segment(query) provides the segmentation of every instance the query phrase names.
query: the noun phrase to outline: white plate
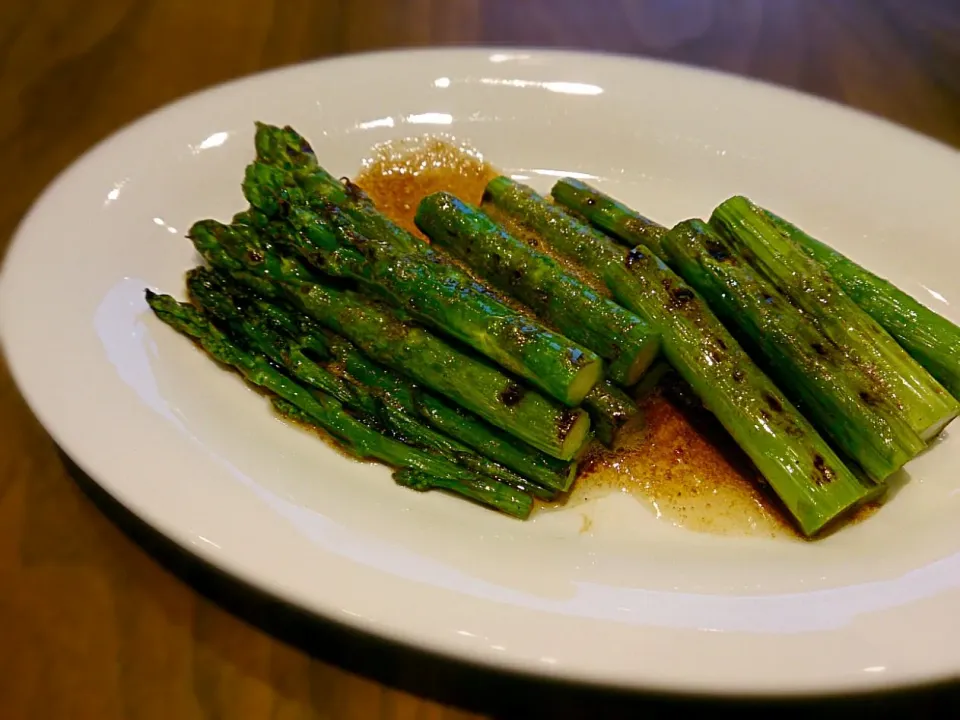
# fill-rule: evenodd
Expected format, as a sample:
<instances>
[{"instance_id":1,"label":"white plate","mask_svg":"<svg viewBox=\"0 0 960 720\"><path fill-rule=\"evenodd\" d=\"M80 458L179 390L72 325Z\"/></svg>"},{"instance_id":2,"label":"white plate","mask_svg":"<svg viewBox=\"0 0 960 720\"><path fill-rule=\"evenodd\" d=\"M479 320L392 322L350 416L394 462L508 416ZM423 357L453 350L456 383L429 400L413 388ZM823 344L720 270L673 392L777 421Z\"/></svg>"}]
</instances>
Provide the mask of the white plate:
<instances>
[{"instance_id":1,"label":"white plate","mask_svg":"<svg viewBox=\"0 0 960 720\"><path fill-rule=\"evenodd\" d=\"M439 494L420 495L394 486L383 467L354 464L274 418L264 400L152 317L143 300L144 285L182 295L183 273L196 259L183 231L201 216L225 219L245 205L238 184L251 153L254 120L294 125L312 141L323 164L336 174L354 174L373 143L426 131L447 131L478 146L493 163L546 191L557 174L577 172L666 223L703 213L736 192L776 208L893 280L956 321L960 162L957 152L896 127L808 97L732 77L646 61L571 53L469 49L367 55L289 68L236 82L187 98L132 125L85 155L46 190L18 231L1 276L0 329L13 374L33 410L65 452L123 504L177 542L240 578L312 611L375 634L495 667L609 685L684 692L768 694L852 691L957 677L960 670L960 443L951 438L909 466L911 481L880 514L815 544L699 534L665 524L632 497L613 496L522 524ZM593 518L591 533L580 533L584 512Z\"/></svg>"}]
</instances>

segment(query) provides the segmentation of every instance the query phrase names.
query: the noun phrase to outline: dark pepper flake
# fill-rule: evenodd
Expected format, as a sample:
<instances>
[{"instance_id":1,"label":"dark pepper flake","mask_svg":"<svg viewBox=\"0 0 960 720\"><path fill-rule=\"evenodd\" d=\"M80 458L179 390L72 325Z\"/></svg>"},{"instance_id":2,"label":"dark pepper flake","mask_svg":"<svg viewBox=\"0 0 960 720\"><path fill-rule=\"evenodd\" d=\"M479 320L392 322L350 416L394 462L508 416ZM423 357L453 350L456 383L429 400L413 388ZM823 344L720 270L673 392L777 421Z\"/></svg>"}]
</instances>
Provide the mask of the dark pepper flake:
<instances>
[{"instance_id":1,"label":"dark pepper flake","mask_svg":"<svg viewBox=\"0 0 960 720\"><path fill-rule=\"evenodd\" d=\"M629 270L637 261L645 259L646 255L641 248L637 246L628 251L625 257L624 264Z\"/></svg>"},{"instance_id":2,"label":"dark pepper flake","mask_svg":"<svg viewBox=\"0 0 960 720\"><path fill-rule=\"evenodd\" d=\"M578 414L576 410L568 408L563 411L557 424L557 439L561 442L564 440L572 429L576 421Z\"/></svg>"},{"instance_id":3,"label":"dark pepper flake","mask_svg":"<svg viewBox=\"0 0 960 720\"><path fill-rule=\"evenodd\" d=\"M708 238L704 241L704 245L707 252L712 258L718 261L725 261L731 258L731 257L722 243L712 238Z\"/></svg>"},{"instance_id":4,"label":"dark pepper flake","mask_svg":"<svg viewBox=\"0 0 960 720\"><path fill-rule=\"evenodd\" d=\"M877 397L871 393L867 391L861 391L858 395L861 401L870 406L874 406L878 404L879 401Z\"/></svg>"},{"instance_id":5,"label":"dark pepper flake","mask_svg":"<svg viewBox=\"0 0 960 720\"><path fill-rule=\"evenodd\" d=\"M835 478L835 471L827 465L823 456L818 453L813 457L814 476L813 481L819 486L825 485L829 483Z\"/></svg>"},{"instance_id":6,"label":"dark pepper flake","mask_svg":"<svg viewBox=\"0 0 960 720\"><path fill-rule=\"evenodd\" d=\"M684 305L696 297L691 289L684 287L672 287L669 292L673 301L674 307L679 307Z\"/></svg>"},{"instance_id":7,"label":"dark pepper flake","mask_svg":"<svg viewBox=\"0 0 960 720\"><path fill-rule=\"evenodd\" d=\"M780 413L783 412L783 408L782 404L775 396L768 392L763 392L763 398L766 403L771 410L776 413Z\"/></svg>"},{"instance_id":8,"label":"dark pepper flake","mask_svg":"<svg viewBox=\"0 0 960 720\"><path fill-rule=\"evenodd\" d=\"M506 407L514 407L521 401L525 393L524 389L518 385L511 383L499 394L499 399Z\"/></svg>"}]
</instances>

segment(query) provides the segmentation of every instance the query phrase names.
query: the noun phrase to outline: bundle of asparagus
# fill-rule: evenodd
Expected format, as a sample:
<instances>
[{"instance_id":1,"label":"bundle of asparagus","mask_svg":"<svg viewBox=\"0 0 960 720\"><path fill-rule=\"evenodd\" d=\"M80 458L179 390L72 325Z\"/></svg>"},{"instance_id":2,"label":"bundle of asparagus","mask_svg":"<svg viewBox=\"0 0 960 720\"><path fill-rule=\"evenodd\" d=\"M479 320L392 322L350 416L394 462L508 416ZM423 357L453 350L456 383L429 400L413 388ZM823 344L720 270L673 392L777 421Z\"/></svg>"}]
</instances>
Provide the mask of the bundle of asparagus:
<instances>
[{"instance_id":1,"label":"bundle of asparagus","mask_svg":"<svg viewBox=\"0 0 960 720\"><path fill-rule=\"evenodd\" d=\"M775 381L853 466L879 483L920 452L960 413L960 328L782 218L738 195L717 206L709 222L685 221L669 230L578 179L564 178L554 185L552 196L573 217L581 218L633 252L654 254L688 282Z\"/></svg>"},{"instance_id":2,"label":"bundle of asparagus","mask_svg":"<svg viewBox=\"0 0 960 720\"><path fill-rule=\"evenodd\" d=\"M356 456L377 459L394 468L397 482L419 490L442 488L520 518L528 516L534 497L549 500L570 489L581 452L595 435L608 443L638 408L629 396L608 379L607 346L602 356L474 278L439 250L413 236L382 215L356 186L336 179L320 167L307 141L291 129L257 124L254 157L241 183L250 206L227 223L211 220L196 221L187 235L207 264L187 272L188 303L147 290L148 303L160 319L198 342L209 354L273 395L273 406L286 417L322 428ZM658 338L641 320L626 317L619 327L631 331L618 348L613 376L626 388L638 380L657 354Z\"/></svg>"},{"instance_id":3,"label":"bundle of asparagus","mask_svg":"<svg viewBox=\"0 0 960 720\"><path fill-rule=\"evenodd\" d=\"M337 179L321 167L308 142L294 130L257 123L254 158L241 181L248 207L227 223L201 219L187 235L206 263L187 272L187 303L147 290L147 302L159 318L268 393L275 409L286 418L323 429L357 457L376 459L391 467L397 483L417 490L442 489L520 519L529 516L535 498L552 500L571 487L583 449L595 438L612 447L621 428L639 413L636 401L668 366L677 371L749 456L804 535L813 536L883 490L886 478L920 452L960 411L955 394L960 386L960 330L786 221L740 197L718 206L709 223L691 220L667 229L584 183L564 178L552 189L554 203L504 176L489 182L480 208L442 191L422 199L414 221L431 242L424 242L390 220L352 181Z\"/></svg>"},{"instance_id":4,"label":"bundle of asparagus","mask_svg":"<svg viewBox=\"0 0 960 720\"><path fill-rule=\"evenodd\" d=\"M641 247L628 249L544 199L530 188L503 176L488 183L485 201L493 213L500 213L535 232L545 246L586 266L611 293L618 302L644 318L660 334L664 356L752 460L804 534L813 535L866 500L876 496L878 487L857 477L768 376L762 372L698 294L653 253Z\"/></svg>"}]
</instances>

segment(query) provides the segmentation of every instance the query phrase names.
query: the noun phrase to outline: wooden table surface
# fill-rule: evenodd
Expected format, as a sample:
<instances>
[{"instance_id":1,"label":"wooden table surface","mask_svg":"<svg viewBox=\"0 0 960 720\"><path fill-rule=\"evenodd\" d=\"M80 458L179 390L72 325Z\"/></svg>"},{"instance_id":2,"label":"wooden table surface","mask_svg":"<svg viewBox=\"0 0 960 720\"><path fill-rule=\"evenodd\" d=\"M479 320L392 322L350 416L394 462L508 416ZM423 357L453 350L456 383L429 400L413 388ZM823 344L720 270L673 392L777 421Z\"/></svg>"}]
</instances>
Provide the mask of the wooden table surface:
<instances>
[{"instance_id":1,"label":"wooden table surface","mask_svg":"<svg viewBox=\"0 0 960 720\"><path fill-rule=\"evenodd\" d=\"M9 173L0 194L0 247L4 248L20 217L47 183L86 148L142 114L187 93L236 76L305 59L385 47L448 44L522 44L579 47L656 56L755 76L817 93L884 116L960 147L960 3L956 0L226 0L2 0L0 10L0 163ZM664 706L650 699L614 698L532 685L456 667L311 622L178 554L109 502L90 481L71 469L27 408L0 365L0 718L119 718L335 718L446 719L474 717L511 705L518 716L599 717L632 710L655 714ZM874 701L874 710L951 701L956 695L948 690ZM510 703L495 700L508 691L516 694Z\"/></svg>"}]
</instances>

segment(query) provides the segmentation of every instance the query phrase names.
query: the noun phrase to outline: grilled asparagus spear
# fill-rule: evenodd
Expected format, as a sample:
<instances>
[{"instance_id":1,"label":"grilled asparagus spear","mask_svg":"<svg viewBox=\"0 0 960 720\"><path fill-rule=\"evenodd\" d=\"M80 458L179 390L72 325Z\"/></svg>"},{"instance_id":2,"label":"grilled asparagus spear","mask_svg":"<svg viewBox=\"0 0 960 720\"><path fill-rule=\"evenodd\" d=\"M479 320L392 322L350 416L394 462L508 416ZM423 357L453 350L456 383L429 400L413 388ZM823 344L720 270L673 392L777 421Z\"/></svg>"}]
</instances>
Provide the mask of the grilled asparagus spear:
<instances>
[{"instance_id":1,"label":"grilled asparagus spear","mask_svg":"<svg viewBox=\"0 0 960 720\"><path fill-rule=\"evenodd\" d=\"M744 197L729 198L716 208L710 223L724 233L757 270L779 288L792 303L809 315L833 344L873 377L883 390L900 408L911 428L925 440L930 440L960 413L960 404L872 318L857 306L821 264L803 252L797 244L773 225L762 210Z\"/></svg>"},{"instance_id":2,"label":"grilled asparagus spear","mask_svg":"<svg viewBox=\"0 0 960 720\"><path fill-rule=\"evenodd\" d=\"M512 514L524 520L530 513L525 509L527 502L520 496L519 501L515 490L510 486L495 482L491 483L484 478L471 478L456 480L430 474L414 468L403 467L395 470L392 474L394 481L399 485L421 492L437 489L454 493L474 502L500 510L505 507ZM302 426L312 426L325 429L295 405L279 397L272 397L271 402L278 414Z\"/></svg>"},{"instance_id":3,"label":"grilled asparagus spear","mask_svg":"<svg viewBox=\"0 0 960 720\"><path fill-rule=\"evenodd\" d=\"M562 265L548 255L538 252L513 236L481 211L447 193L437 193L422 199L415 218L419 228L436 244L445 247L469 266L484 280L523 303L565 335L593 350L608 361L608 377L627 388L636 383L659 352L659 338L641 318L611 300L598 296L595 290L563 269Z\"/></svg>"},{"instance_id":4,"label":"grilled asparagus spear","mask_svg":"<svg viewBox=\"0 0 960 720\"><path fill-rule=\"evenodd\" d=\"M207 262L268 297L281 297L330 329L346 337L371 358L431 389L548 454L563 460L571 460L589 438L590 419L583 409L564 407L526 387L487 362L452 346L418 325L405 321L397 313L355 293L319 283L301 263L294 259L280 255L273 247L257 238L254 232L242 226L228 226L209 219L195 223L188 235Z\"/></svg>"},{"instance_id":5,"label":"grilled asparagus spear","mask_svg":"<svg viewBox=\"0 0 960 720\"><path fill-rule=\"evenodd\" d=\"M433 478L436 485L486 504L504 513L523 519L528 517L532 507L532 497L489 478L483 478L435 455L429 454L387 437L360 422L345 411L340 403L322 391L309 391L277 370L267 359L240 347L205 318L192 305L177 302L174 298L146 290L146 300L158 318L179 332L196 340L208 354L218 361L235 368L251 383L271 392L291 406L342 442L359 457L378 459L396 468L404 468Z\"/></svg>"},{"instance_id":6,"label":"grilled asparagus spear","mask_svg":"<svg viewBox=\"0 0 960 720\"><path fill-rule=\"evenodd\" d=\"M822 264L850 298L900 343L914 359L918 362L956 398L960 399L960 327L935 312L886 280L867 270L850 259L769 210L765 210L766 215L777 228L795 242L811 257Z\"/></svg>"},{"instance_id":7,"label":"grilled asparagus spear","mask_svg":"<svg viewBox=\"0 0 960 720\"><path fill-rule=\"evenodd\" d=\"M562 178L552 187L551 194L554 200L619 242L631 247L644 244L659 255L661 250L660 243L667 230L667 228L637 212L595 188L574 178Z\"/></svg>"},{"instance_id":8,"label":"grilled asparagus spear","mask_svg":"<svg viewBox=\"0 0 960 720\"><path fill-rule=\"evenodd\" d=\"M648 249L623 247L545 200L531 189L503 176L488 183L485 200L537 234L549 248L580 263L599 277L619 302L645 319L660 335L664 355L760 470L804 534L813 535L876 493L874 487L859 480L789 400L756 365L697 294Z\"/></svg>"},{"instance_id":9,"label":"grilled asparagus spear","mask_svg":"<svg viewBox=\"0 0 960 720\"><path fill-rule=\"evenodd\" d=\"M425 243L421 243L420 252L412 252L388 241L364 235L348 214L333 205L312 210L304 204L286 209L288 223L272 223L273 241L296 252L310 265L332 275L359 281L366 292L403 309L419 322L463 342L510 372L525 379L552 397L571 407L578 405L601 378L604 370L602 359L589 349L549 329L530 314L517 311L502 302L490 291ZM247 188L253 183L248 175Z\"/></svg>"},{"instance_id":10,"label":"grilled asparagus spear","mask_svg":"<svg viewBox=\"0 0 960 720\"><path fill-rule=\"evenodd\" d=\"M861 466L874 481L882 481L923 450L926 445L907 424L875 383L830 342L809 318L790 303L771 283L754 271L729 243L702 221L688 221L675 226L661 240L668 263L701 295L765 370L818 428L832 439L837 447Z\"/></svg>"},{"instance_id":11,"label":"grilled asparagus spear","mask_svg":"<svg viewBox=\"0 0 960 720\"><path fill-rule=\"evenodd\" d=\"M438 452L448 459L474 472L494 479L543 499L552 499L556 493L539 487L438 431L408 411L402 399L370 388L316 362L310 357L325 338L314 333L306 335L288 332L297 324L292 317L281 323L277 322L281 309L271 313L264 312L260 303L243 289L233 288L227 276L202 267L187 272L187 286L190 298L217 325L248 341L250 345L287 371L294 379L328 393L352 411L380 423L392 436L422 449Z\"/></svg>"}]
</instances>

